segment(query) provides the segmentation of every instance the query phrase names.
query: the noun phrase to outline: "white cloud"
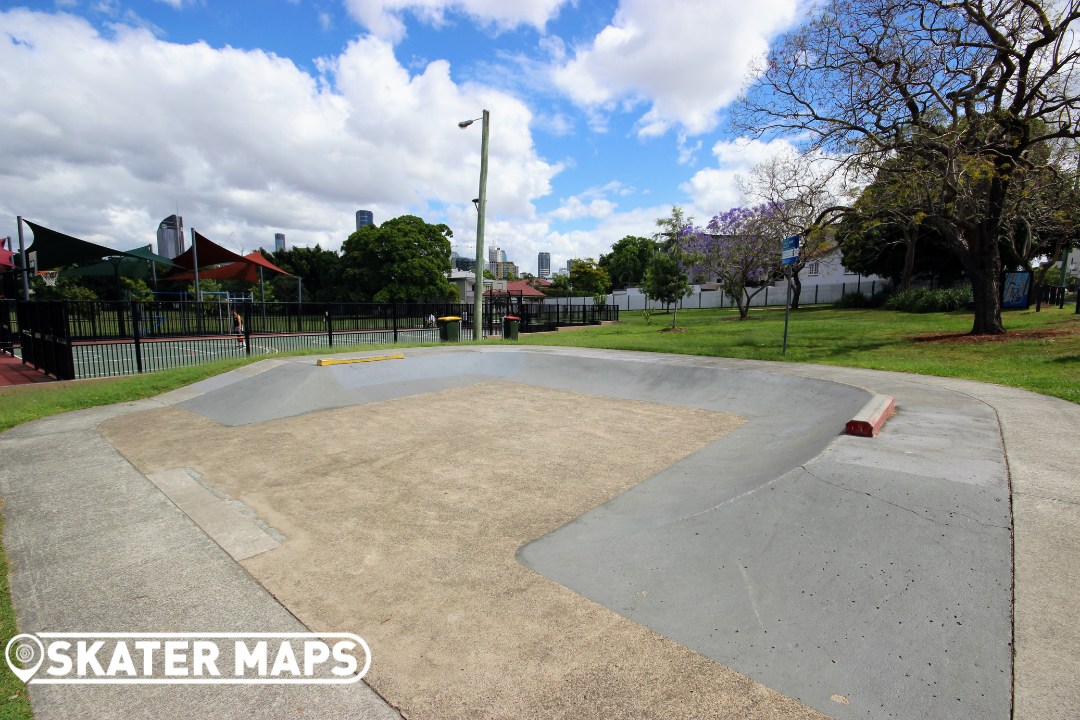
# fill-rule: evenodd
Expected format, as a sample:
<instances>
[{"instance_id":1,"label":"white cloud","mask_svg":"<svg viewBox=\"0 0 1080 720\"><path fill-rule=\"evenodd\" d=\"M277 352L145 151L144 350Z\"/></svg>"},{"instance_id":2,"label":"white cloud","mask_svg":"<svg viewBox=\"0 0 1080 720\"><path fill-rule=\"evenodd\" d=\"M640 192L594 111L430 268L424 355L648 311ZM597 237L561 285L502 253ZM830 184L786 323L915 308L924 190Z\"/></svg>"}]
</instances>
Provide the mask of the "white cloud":
<instances>
[{"instance_id":1,"label":"white cloud","mask_svg":"<svg viewBox=\"0 0 1080 720\"><path fill-rule=\"evenodd\" d=\"M512 28L523 24L530 25L542 30L547 22L556 16L567 0L452 0L346 0L347 11L362 25L375 35L395 42L405 37L406 31L402 15L407 12L422 21L437 27L445 23L446 14L455 12L462 13L483 24L490 24L501 30Z\"/></svg>"},{"instance_id":2,"label":"white cloud","mask_svg":"<svg viewBox=\"0 0 1080 720\"><path fill-rule=\"evenodd\" d=\"M717 161L715 166L698 171L679 188L692 198L692 206L698 211L697 224L704 224L708 217L746 203L746 199L738 184L738 178L747 176L754 167L770 157L794 151L793 145L784 139L767 142L740 138L733 141L720 141L713 146L712 152Z\"/></svg>"},{"instance_id":3,"label":"white cloud","mask_svg":"<svg viewBox=\"0 0 1080 720\"><path fill-rule=\"evenodd\" d=\"M614 212L616 205L605 199L594 199L587 203L582 201L579 197L574 196L565 200L562 206L549 214L553 217L562 220L569 220L587 217L594 218L600 218L608 216Z\"/></svg>"},{"instance_id":4,"label":"white cloud","mask_svg":"<svg viewBox=\"0 0 1080 720\"><path fill-rule=\"evenodd\" d=\"M402 67L389 44L371 37L352 42L341 55L319 61L320 76L312 76L288 60L265 52L165 43L143 29L120 28L112 38L101 37L88 23L75 17L16 10L0 13L0 91L9 110L0 117L0 218L11 218L0 234L13 234L16 213L66 233L123 248L151 242L159 220L179 208L187 226L241 250L272 246L274 232L286 232L287 243L336 249L354 228L355 209L372 209L378 222L405 213L421 214L430 222L449 222L445 215L475 196L479 177L480 125L461 131L455 122L491 110L489 216L533 218L533 200L550 192L551 179L561 168L538 157L530 132L531 114L521 101L484 87L453 83L446 62L433 62L414 74ZM461 233L471 225L452 226Z\"/></svg>"},{"instance_id":5,"label":"white cloud","mask_svg":"<svg viewBox=\"0 0 1080 720\"><path fill-rule=\"evenodd\" d=\"M554 70L554 80L574 101L595 114L645 105L649 108L638 118L637 131L640 137L656 137L678 124L690 135L704 134L717 126L720 110L734 99L747 78L748 63L765 52L769 38L794 20L797 0L760 0L749 12L745 3L732 0L685 0L676 4L644 0L622 0L613 20L587 46L578 48L571 59ZM603 127L601 119L595 118L592 126Z\"/></svg>"}]
</instances>

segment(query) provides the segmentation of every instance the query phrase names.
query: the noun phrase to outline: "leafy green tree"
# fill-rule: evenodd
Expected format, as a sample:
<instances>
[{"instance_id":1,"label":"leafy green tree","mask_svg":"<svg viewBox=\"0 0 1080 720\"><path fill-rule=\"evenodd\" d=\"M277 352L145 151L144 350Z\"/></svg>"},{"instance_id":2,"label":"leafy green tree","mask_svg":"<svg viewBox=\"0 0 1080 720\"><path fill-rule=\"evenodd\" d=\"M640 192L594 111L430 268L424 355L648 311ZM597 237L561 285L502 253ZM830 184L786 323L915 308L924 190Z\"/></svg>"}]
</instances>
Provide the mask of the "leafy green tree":
<instances>
[{"instance_id":1,"label":"leafy green tree","mask_svg":"<svg viewBox=\"0 0 1080 720\"><path fill-rule=\"evenodd\" d=\"M671 214L667 217L657 219L656 224L658 229L653 238L662 245L662 250L671 254L678 260L682 251L681 242L693 228L693 217L685 215L681 207L673 204Z\"/></svg>"},{"instance_id":2,"label":"leafy green tree","mask_svg":"<svg viewBox=\"0 0 1080 720\"><path fill-rule=\"evenodd\" d=\"M934 277L946 284L952 284L963 275L963 264L954 254L948 237L943 235L929 218L940 210L940 180L929 166L915 159L897 157L888 160L876 171L873 181L863 189L851 207L838 209L840 220L835 229L837 242L841 250L844 267L861 274L875 274L888 278L906 290L916 274Z\"/></svg>"},{"instance_id":3,"label":"leafy green tree","mask_svg":"<svg viewBox=\"0 0 1080 720\"><path fill-rule=\"evenodd\" d=\"M298 288L303 290L302 300L313 302L342 301L348 299L342 284L342 266L340 254L317 245L313 248L297 247L272 253L260 250L271 262L295 277L289 277L273 274L272 282L274 297L296 301Z\"/></svg>"},{"instance_id":4,"label":"leafy green tree","mask_svg":"<svg viewBox=\"0 0 1080 720\"><path fill-rule=\"evenodd\" d=\"M676 327L678 303L683 297L689 295L691 291L686 273L681 269L679 262L671 253L660 251L651 256L641 287L646 296L660 301L668 305L674 305L671 327Z\"/></svg>"},{"instance_id":5,"label":"leafy green tree","mask_svg":"<svg viewBox=\"0 0 1080 720\"><path fill-rule=\"evenodd\" d=\"M572 260L569 280L571 286L575 292L585 295L590 295L601 293L605 295L609 292L612 284L607 272L597 264L593 258Z\"/></svg>"},{"instance_id":6,"label":"leafy green tree","mask_svg":"<svg viewBox=\"0 0 1080 720\"><path fill-rule=\"evenodd\" d=\"M639 285L643 279L650 258L656 252L657 243L649 238L628 235L615 243L610 253L601 255L597 265L607 272L615 288L624 288Z\"/></svg>"},{"instance_id":7,"label":"leafy green tree","mask_svg":"<svg viewBox=\"0 0 1080 720\"><path fill-rule=\"evenodd\" d=\"M83 284L82 280L87 278L80 278L58 277L56 284L52 287L47 286L39 276L33 276L30 282L30 288L32 292L32 297L36 300L64 300L95 301L99 299L97 292Z\"/></svg>"},{"instance_id":8,"label":"leafy green tree","mask_svg":"<svg viewBox=\"0 0 1080 720\"><path fill-rule=\"evenodd\" d=\"M353 233L342 246L343 281L352 300L360 302L406 302L450 300L457 296L447 277L450 270L451 243L452 231L444 224L432 225L415 216L403 216L385 222L381 225L368 225Z\"/></svg>"},{"instance_id":9,"label":"leafy green tree","mask_svg":"<svg viewBox=\"0 0 1080 720\"><path fill-rule=\"evenodd\" d=\"M556 275L552 277L550 286L538 288L546 295L553 297L565 297L571 295L572 291L569 275Z\"/></svg>"}]
</instances>

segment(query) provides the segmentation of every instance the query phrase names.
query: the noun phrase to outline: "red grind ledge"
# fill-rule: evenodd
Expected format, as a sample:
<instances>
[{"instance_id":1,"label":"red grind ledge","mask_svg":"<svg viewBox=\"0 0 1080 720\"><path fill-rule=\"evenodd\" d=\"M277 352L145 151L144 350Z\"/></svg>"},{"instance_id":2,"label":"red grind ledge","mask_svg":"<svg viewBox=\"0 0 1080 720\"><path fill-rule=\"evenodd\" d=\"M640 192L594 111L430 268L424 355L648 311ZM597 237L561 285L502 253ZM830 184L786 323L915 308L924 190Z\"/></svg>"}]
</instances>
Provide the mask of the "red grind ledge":
<instances>
[{"instance_id":1,"label":"red grind ledge","mask_svg":"<svg viewBox=\"0 0 1080 720\"><path fill-rule=\"evenodd\" d=\"M852 420L848 421L846 425L846 434L864 437L873 437L878 434L888 418L895 412L895 402L893 396L875 395L871 399Z\"/></svg>"}]
</instances>

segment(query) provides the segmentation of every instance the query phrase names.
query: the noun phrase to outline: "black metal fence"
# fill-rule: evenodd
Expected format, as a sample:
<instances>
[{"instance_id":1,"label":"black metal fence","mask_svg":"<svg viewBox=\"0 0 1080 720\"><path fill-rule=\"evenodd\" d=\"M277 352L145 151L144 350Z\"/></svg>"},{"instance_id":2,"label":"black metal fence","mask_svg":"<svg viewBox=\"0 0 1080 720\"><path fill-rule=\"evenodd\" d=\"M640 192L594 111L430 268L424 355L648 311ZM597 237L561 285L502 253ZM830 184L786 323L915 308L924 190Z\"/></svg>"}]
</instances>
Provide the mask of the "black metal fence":
<instances>
[{"instance_id":1,"label":"black metal fence","mask_svg":"<svg viewBox=\"0 0 1080 720\"><path fill-rule=\"evenodd\" d=\"M485 303L482 317L476 319L473 305L453 303L380 304L219 302L215 301L0 301L0 351L22 355L23 361L62 380L126 375L205 363L240 355L270 354L311 348L440 341L436 318L451 316L461 317L461 339L470 338L478 319L485 337L501 336L502 316L515 313L520 319L520 332L550 330L561 325L584 324L618 319L618 308L580 304L557 308L522 303L519 298L497 298Z\"/></svg>"}]
</instances>

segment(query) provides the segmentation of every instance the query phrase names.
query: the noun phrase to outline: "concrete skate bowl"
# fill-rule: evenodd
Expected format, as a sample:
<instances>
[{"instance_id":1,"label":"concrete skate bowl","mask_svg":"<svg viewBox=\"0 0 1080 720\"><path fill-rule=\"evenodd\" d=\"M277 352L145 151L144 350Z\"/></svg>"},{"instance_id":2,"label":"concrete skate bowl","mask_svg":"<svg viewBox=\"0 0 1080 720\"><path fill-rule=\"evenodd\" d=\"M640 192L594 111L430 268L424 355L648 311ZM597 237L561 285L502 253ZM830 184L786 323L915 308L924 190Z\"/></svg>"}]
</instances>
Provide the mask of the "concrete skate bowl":
<instances>
[{"instance_id":1,"label":"concrete skate bowl","mask_svg":"<svg viewBox=\"0 0 1080 720\"><path fill-rule=\"evenodd\" d=\"M844 425L872 396L864 389L728 361L596 351L440 349L406 351L406 359L317 367L312 360L271 361L259 372L212 381L183 403L113 419L102 428L108 439L146 475L180 468L267 527L281 544L241 560L244 567L311 629L357 632L373 647L369 685L409 717L1007 717L1009 700L1009 538L999 530L1000 491L875 466L871 440L842 437ZM937 521L956 507L973 520Z\"/></svg>"}]
</instances>

